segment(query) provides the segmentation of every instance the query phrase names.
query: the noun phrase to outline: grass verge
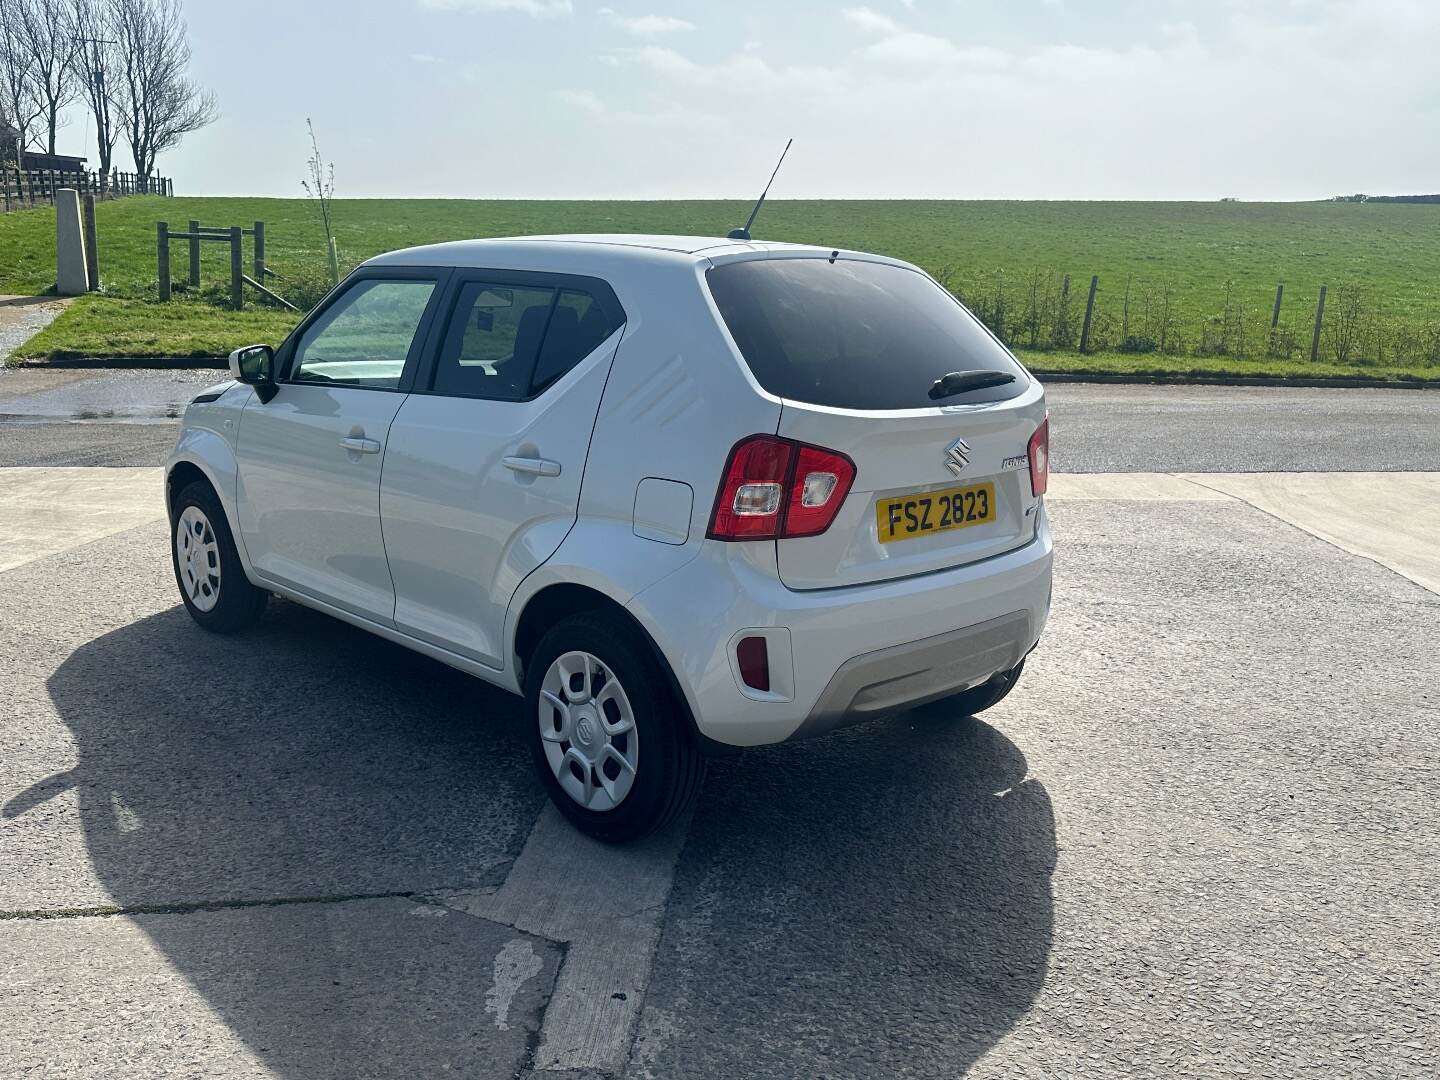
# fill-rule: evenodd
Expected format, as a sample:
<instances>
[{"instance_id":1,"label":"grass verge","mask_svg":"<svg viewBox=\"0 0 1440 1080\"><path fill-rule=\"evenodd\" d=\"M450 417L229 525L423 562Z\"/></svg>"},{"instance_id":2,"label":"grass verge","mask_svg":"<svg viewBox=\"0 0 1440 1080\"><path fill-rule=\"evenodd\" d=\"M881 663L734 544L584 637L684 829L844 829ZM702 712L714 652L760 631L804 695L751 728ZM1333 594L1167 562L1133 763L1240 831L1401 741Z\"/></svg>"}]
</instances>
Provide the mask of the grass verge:
<instances>
[{"instance_id":1,"label":"grass verge","mask_svg":"<svg viewBox=\"0 0 1440 1080\"><path fill-rule=\"evenodd\" d=\"M175 300L168 304L93 295L77 298L56 320L13 353L11 363L27 360L61 360L98 357L159 357L198 358L223 356L241 345L260 342L278 343L294 325L299 317L279 309L253 307L238 313L198 300Z\"/></svg>"},{"instance_id":2,"label":"grass verge","mask_svg":"<svg viewBox=\"0 0 1440 1080\"><path fill-rule=\"evenodd\" d=\"M1040 373L1150 377L1196 380L1249 378L1295 380L1359 380L1379 383L1394 382L1440 381L1440 366L1311 363L1307 361L1272 359L1241 360L1224 357L1201 358L1147 354L1142 355L1108 352L1085 354L1017 350L1017 354L1028 367Z\"/></svg>"}]
</instances>

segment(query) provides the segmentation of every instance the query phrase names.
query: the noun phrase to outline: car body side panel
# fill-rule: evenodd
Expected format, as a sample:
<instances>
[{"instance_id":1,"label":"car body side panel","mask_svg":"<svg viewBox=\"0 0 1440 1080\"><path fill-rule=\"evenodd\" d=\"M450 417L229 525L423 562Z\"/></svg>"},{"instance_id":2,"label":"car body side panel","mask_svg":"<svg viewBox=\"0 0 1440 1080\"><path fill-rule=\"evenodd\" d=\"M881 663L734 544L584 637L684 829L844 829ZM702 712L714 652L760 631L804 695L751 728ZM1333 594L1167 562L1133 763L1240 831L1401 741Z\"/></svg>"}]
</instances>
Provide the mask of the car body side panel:
<instances>
[{"instance_id":1,"label":"car body side panel","mask_svg":"<svg viewBox=\"0 0 1440 1080\"><path fill-rule=\"evenodd\" d=\"M167 461L165 470L167 489L172 471L181 461L194 465L205 475L218 495L235 539L239 555L247 576L254 577L238 524L236 497L238 472L234 444L241 414L253 396L251 388L230 383L221 396L212 401L191 405L186 409L179 438ZM205 393L222 388L218 386Z\"/></svg>"},{"instance_id":2,"label":"car body side panel","mask_svg":"<svg viewBox=\"0 0 1440 1080\"><path fill-rule=\"evenodd\" d=\"M629 316L623 346L614 364L600 406L580 501L580 518L622 522L628 531L632 526L637 486L649 476L688 485L695 492L688 540L679 548L688 552L704 541L721 475L731 447L745 435L776 432L781 412L780 399L753 392L747 373L734 357L727 337L716 319L702 280L704 263L693 261L682 273L664 263L635 267L612 283ZM671 546L647 540L650 547Z\"/></svg>"},{"instance_id":3,"label":"car body side panel","mask_svg":"<svg viewBox=\"0 0 1440 1080\"><path fill-rule=\"evenodd\" d=\"M549 584L569 582L590 586L623 605L637 592L696 558L705 540L715 495L730 448L743 435L774 432L780 418L780 400L755 393L716 320L701 278L706 263L684 255L625 265L625 272L609 279L628 315L622 344L611 367L591 442L576 524L554 555L518 587L507 614L506 656L514 656L514 633L527 601ZM682 544L635 535L636 492L646 479L663 479L690 486L694 493L688 536ZM733 557L759 562L775 575L773 543L731 545Z\"/></svg>"},{"instance_id":4,"label":"car body side panel","mask_svg":"<svg viewBox=\"0 0 1440 1080\"><path fill-rule=\"evenodd\" d=\"M621 336L618 331L540 397L523 402L413 393L402 407L390 431L380 489L380 513L389 566L396 593L395 627L498 669L508 665L503 645L506 613L517 584L554 554L574 522L596 410ZM514 471L504 464L511 456L552 461L560 470L553 476Z\"/></svg>"}]
</instances>

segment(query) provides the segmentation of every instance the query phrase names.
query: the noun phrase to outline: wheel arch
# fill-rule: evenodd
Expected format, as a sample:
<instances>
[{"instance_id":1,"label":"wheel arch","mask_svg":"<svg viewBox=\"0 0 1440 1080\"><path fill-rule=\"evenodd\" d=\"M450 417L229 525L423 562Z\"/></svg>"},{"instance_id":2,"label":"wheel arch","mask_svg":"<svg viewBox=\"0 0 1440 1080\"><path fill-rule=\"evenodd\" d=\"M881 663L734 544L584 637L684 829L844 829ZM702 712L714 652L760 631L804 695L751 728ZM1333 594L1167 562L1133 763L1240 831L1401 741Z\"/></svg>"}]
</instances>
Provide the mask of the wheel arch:
<instances>
[{"instance_id":1,"label":"wheel arch","mask_svg":"<svg viewBox=\"0 0 1440 1080\"><path fill-rule=\"evenodd\" d=\"M216 432L205 428L195 427L185 429L165 468L165 498L168 519L173 523L175 504L181 491L191 482L202 481L208 484L218 499L247 576L251 575L251 564L241 531L236 498L238 468L232 447L226 439Z\"/></svg>"},{"instance_id":2,"label":"wheel arch","mask_svg":"<svg viewBox=\"0 0 1440 1080\"><path fill-rule=\"evenodd\" d=\"M211 477L194 461L183 459L174 463L168 471L166 481L166 501L167 511L173 522L179 493L194 482L203 482L214 491L218 500L219 494Z\"/></svg>"},{"instance_id":3,"label":"wheel arch","mask_svg":"<svg viewBox=\"0 0 1440 1080\"><path fill-rule=\"evenodd\" d=\"M710 755L734 754L735 748L712 741L701 732L696 721L693 708L666 655L643 624L622 604L598 588L571 581L546 584L527 599L516 621L511 653L515 664L516 679L523 694L526 664L547 630L563 618L584 612L603 612L625 625L650 652L682 710L688 728L704 751Z\"/></svg>"}]
</instances>

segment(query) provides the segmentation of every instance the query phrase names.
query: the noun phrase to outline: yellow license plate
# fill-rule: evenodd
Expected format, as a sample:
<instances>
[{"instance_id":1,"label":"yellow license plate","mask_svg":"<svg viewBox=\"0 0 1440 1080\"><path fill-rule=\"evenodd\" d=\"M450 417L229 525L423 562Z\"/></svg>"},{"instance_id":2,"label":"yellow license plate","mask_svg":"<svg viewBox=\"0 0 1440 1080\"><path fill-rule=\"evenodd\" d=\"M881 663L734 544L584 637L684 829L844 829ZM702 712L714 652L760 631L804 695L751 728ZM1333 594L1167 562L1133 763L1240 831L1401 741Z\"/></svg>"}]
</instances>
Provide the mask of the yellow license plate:
<instances>
[{"instance_id":1,"label":"yellow license plate","mask_svg":"<svg viewBox=\"0 0 1440 1080\"><path fill-rule=\"evenodd\" d=\"M997 520L997 509L993 482L880 500L876 504L877 533L881 544L984 524Z\"/></svg>"}]
</instances>

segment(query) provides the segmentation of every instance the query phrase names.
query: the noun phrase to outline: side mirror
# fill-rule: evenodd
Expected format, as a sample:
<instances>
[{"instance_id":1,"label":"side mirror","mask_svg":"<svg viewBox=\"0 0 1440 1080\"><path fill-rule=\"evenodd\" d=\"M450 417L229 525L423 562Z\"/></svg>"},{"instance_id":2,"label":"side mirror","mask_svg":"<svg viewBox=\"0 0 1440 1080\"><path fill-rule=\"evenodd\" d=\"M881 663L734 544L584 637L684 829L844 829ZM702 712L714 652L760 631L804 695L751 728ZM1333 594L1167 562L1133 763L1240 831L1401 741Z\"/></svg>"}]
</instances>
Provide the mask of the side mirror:
<instances>
[{"instance_id":1,"label":"side mirror","mask_svg":"<svg viewBox=\"0 0 1440 1080\"><path fill-rule=\"evenodd\" d=\"M235 350L229 356L229 367L232 377L240 382L254 387L261 402L268 402L276 392L274 369L274 351L268 344L257 344Z\"/></svg>"}]
</instances>

